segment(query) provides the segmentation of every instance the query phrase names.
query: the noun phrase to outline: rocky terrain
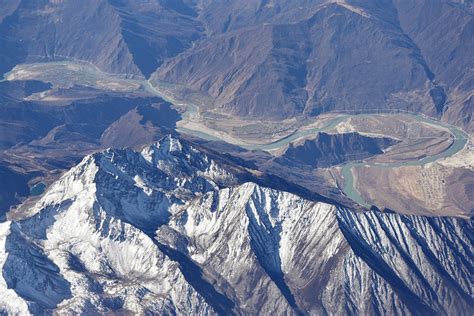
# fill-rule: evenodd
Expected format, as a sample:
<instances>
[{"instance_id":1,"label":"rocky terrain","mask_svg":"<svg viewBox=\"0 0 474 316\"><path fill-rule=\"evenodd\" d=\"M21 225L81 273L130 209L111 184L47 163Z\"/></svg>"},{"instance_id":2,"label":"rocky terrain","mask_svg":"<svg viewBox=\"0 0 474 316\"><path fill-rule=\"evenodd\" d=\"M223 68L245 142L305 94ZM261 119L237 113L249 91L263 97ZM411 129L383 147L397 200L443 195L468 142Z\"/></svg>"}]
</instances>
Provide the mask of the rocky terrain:
<instances>
[{"instance_id":1,"label":"rocky terrain","mask_svg":"<svg viewBox=\"0 0 474 316\"><path fill-rule=\"evenodd\" d=\"M0 32L2 36L0 40L0 73L6 72L18 64L27 61L37 61L58 60L69 58L91 62L105 71L136 76L148 76L166 59L176 55L191 46L191 42L199 38L203 30L199 23L192 18L195 14L191 9L187 9L178 1L151 1L143 2L112 0L89 0L78 3L68 1L3 0L0 14Z\"/></svg>"},{"instance_id":2,"label":"rocky terrain","mask_svg":"<svg viewBox=\"0 0 474 316\"><path fill-rule=\"evenodd\" d=\"M293 3L289 9L284 0L265 5L236 4L219 12L228 12L227 18L220 17L218 21L206 16L215 23L224 20L224 25L217 28L220 34L201 40L191 49L164 63L153 77L159 80L177 83L209 95L214 99L215 110L241 117L256 117L260 119L279 119L297 116L311 116L335 110L357 112L403 111L419 112L443 118L472 131L472 74L469 69L473 59L468 57L473 44L471 35L473 31L472 4L447 1L419 1L414 5L401 1L321 1ZM304 8L304 13L297 14L298 8ZM449 45L439 38L449 39Z\"/></svg>"},{"instance_id":3,"label":"rocky terrain","mask_svg":"<svg viewBox=\"0 0 474 316\"><path fill-rule=\"evenodd\" d=\"M361 160L378 154L382 154L386 148L387 148L399 142L395 139L387 138L368 137L357 133L333 134L321 133L317 134L314 139L307 139L300 143L291 143L286 150L275 160L279 163L287 165L294 163L298 163L317 168L322 168L337 165L347 161Z\"/></svg>"},{"instance_id":4,"label":"rocky terrain","mask_svg":"<svg viewBox=\"0 0 474 316\"><path fill-rule=\"evenodd\" d=\"M119 0L88 0L79 4L61 1L46 1L15 0L2 2L0 17L1 44L0 59L0 73L6 72L19 63L70 59L89 62L107 72L171 82L211 96L214 101L207 107L232 116L272 120L292 117L311 116L336 110L354 112L407 110L442 118L472 131L472 57L473 7L470 1L422 0L411 3L393 0L371 1L347 0L248 1L218 2L203 0L155 0L144 3Z\"/></svg>"},{"instance_id":5,"label":"rocky terrain","mask_svg":"<svg viewBox=\"0 0 474 316\"><path fill-rule=\"evenodd\" d=\"M31 94L50 89L51 85L33 81L16 81L12 82L0 82L0 163L3 173L8 180L1 182L0 217L10 208L29 195L30 180L40 177L47 180L51 172L64 171L82 159L84 155L105 148L143 145L155 141L174 129L176 122L180 117L177 111L168 103L159 98L146 95L135 94L121 95L78 86L69 89L52 91L58 98L54 101L37 101L27 99ZM74 97L68 100L68 96Z\"/></svg>"},{"instance_id":6,"label":"rocky terrain","mask_svg":"<svg viewBox=\"0 0 474 316\"><path fill-rule=\"evenodd\" d=\"M474 157L473 93L474 9L472 0L152 0L142 1L120 0L0 0L0 315L95 314L256 315L474 315L473 271Z\"/></svg>"},{"instance_id":7,"label":"rocky terrain","mask_svg":"<svg viewBox=\"0 0 474 316\"><path fill-rule=\"evenodd\" d=\"M326 203L306 200L293 194L248 182L242 184L236 170L220 164L202 152L172 136L168 136L138 152L130 150L109 150L89 156L59 179L29 211L29 217L0 224L0 264L2 271L0 282L0 311L7 313L130 313L285 314L384 314L389 311L404 314L469 314L473 312L472 280L470 276L473 262L471 230L473 221L388 214L371 211L361 213Z\"/></svg>"}]
</instances>

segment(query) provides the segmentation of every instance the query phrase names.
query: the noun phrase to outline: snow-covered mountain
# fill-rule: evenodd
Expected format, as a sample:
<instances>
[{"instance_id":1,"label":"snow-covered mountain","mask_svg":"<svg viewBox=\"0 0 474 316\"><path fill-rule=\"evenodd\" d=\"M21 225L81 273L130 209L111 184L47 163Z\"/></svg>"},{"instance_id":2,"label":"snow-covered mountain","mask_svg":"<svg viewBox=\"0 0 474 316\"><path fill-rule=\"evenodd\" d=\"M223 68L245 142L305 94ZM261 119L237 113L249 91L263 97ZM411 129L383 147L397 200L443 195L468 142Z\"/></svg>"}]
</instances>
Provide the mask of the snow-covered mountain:
<instances>
[{"instance_id":1,"label":"snow-covered mountain","mask_svg":"<svg viewBox=\"0 0 474 316\"><path fill-rule=\"evenodd\" d=\"M466 315L474 313L473 282L473 222L451 218L432 218L373 212L360 213L326 203L306 200L296 195L249 182L243 183L232 168L211 158L205 153L173 136L168 136L139 152L127 149L106 151L89 156L59 179L30 210L31 215L25 219L0 223L0 313L15 314L85 313L128 312L142 314L321 314L445 314Z\"/></svg>"}]
</instances>

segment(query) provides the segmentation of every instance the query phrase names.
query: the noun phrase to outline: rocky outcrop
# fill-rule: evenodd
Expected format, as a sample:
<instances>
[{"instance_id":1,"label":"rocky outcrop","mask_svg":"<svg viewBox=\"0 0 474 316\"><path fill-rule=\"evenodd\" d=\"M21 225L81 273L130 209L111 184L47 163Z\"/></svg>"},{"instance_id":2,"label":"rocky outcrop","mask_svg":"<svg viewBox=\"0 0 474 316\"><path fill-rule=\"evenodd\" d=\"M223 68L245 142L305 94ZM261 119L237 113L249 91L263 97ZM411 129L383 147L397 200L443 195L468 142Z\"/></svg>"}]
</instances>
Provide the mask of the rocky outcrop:
<instances>
[{"instance_id":1,"label":"rocky outcrop","mask_svg":"<svg viewBox=\"0 0 474 316\"><path fill-rule=\"evenodd\" d=\"M371 137L362 135L357 133L331 134L321 132L313 139L308 139L298 144L290 144L283 154L274 160L284 165L299 164L303 164L314 168L319 167L329 167L349 161L361 160L378 154L382 154L386 148L387 148L399 142L394 139L383 137Z\"/></svg>"},{"instance_id":2,"label":"rocky outcrop","mask_svg":"<svg viewBox=\"0 0 474 316\"><path fill-rule=\"evenodd\" d=\"M471 231L473 222L446 218L432 218L372 212L360 213L321 202L307 200L292 194L251 183L240 184L231 171L198 150L174 137L168 136L139 152L128 150L110 150L87 157L52 186L30 211L35 214L27 219L0 224L0 310L7 313L104 313L108 312L202 314L384 314L396 312L402 314L471 314L473 303L471 272L473 261Z\"/></svg>"}]
</instances>

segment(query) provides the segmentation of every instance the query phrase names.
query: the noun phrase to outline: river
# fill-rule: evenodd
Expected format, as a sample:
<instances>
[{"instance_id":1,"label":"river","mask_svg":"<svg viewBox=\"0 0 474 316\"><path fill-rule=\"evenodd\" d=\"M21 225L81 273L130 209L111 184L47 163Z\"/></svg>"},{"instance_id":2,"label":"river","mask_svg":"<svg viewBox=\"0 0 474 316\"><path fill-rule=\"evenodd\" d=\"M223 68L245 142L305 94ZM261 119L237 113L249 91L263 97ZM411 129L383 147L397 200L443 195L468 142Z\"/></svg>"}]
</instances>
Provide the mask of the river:
<instances>
[{"instance_id":1,"label":"river","mask_svg":"<svg viewBox=\"0 0 474 316\"><path fill-rule=\"evenodd\" d=\"M343 191L350 199L365 207L370 207L370 204L366 201L364 199L355 187L354 180L353 170L358 167L390 168L395 168L405 166L420 166L445 158L452 156L464 148L468 140L467 136L464 132L457 128L419 115L410 115L415 119L422 122L447 128L453 136L453 143L444 151L434 155L425 157L421 159L406 162L388 163L377 163L355 162L349 162L344 164L341 171L341 174L344 180Z\"/></svg>"},{"instance_id":2,"label":"river","mask_svg":"<svg viewBox=\"0 0 474 316\"><path fill-rule=\"evenodd\" d=\"M60 83L65 78L57 78L58 72L64 75L70 83L90 85L99 85L100 81L122 84L121 89L136 91L138 87L153 95L160 97L176 106L187 109L182 115L183 119L189 119L198 113L198 107L194 104L178 101L167 95L157 87L152 84L150 80L140 79L131 79L116 75L103 72L93 65L86 62L80 63L76 61L62 61L60 62L38 63L20 65L20 70L36 70L32 73L38 77L27 79L34 79L46 81L53 83ZM452 156L464 148L468 140L467 135L461 130L455 127L421 115L404 113L421 122L449 129L454 139L453 144L443 152L417 160L405 162L387 163L348 162L343 165L341 172L344 182L342 190L346 196L364 207L371 206L359 193L354 186L353 169L363 166L378 168L392 168L404 166L414 166L423 165L444 158ZM298 139L331 129L343 121L355 115L365 115L369 116L372 114L341 114L329 120L323 127L299 130L277 141L265 144L256 144L242 143L237 145L248 150L272 150L280 148ZM211 135L204 132L181 127L178 127L176 131L211 141L226 141L217 136ZM4 75L3 80L20 80L23 78L8 77L15 74L15 69ZM102 84L99 88L106 88Z\"/></svg>"}]
</instances>

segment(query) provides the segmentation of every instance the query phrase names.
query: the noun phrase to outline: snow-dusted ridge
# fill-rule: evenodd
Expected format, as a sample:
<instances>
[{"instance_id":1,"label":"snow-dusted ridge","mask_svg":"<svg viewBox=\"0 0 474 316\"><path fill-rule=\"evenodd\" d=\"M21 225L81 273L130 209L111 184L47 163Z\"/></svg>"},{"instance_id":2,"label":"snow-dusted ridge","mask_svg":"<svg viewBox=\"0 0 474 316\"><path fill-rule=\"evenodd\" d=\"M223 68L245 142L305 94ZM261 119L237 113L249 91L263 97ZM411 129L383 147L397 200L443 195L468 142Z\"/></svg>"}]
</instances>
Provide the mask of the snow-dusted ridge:
<instances>
[{"instance_id":1,"label":"snow-dusted ridge","mask_svg":"<svg viewBox=\"0 0 474 316\"><path fill-rule=\"evenodd\" d=\"M168 136L138 152L131 150L109 150L89 156L52 185L31 211L35 215L21 221L0 223L0 311L8 314L91 313L120 312L170 314L423 314L472 314L474 310L472 275L473 267L472 222L449 218L431 218L372 212L360 213L326 203L309 201L293 194L261 186L251 182L242 183L231 170L199 150L173 136Z\"/></svg>"}]
</instances>

